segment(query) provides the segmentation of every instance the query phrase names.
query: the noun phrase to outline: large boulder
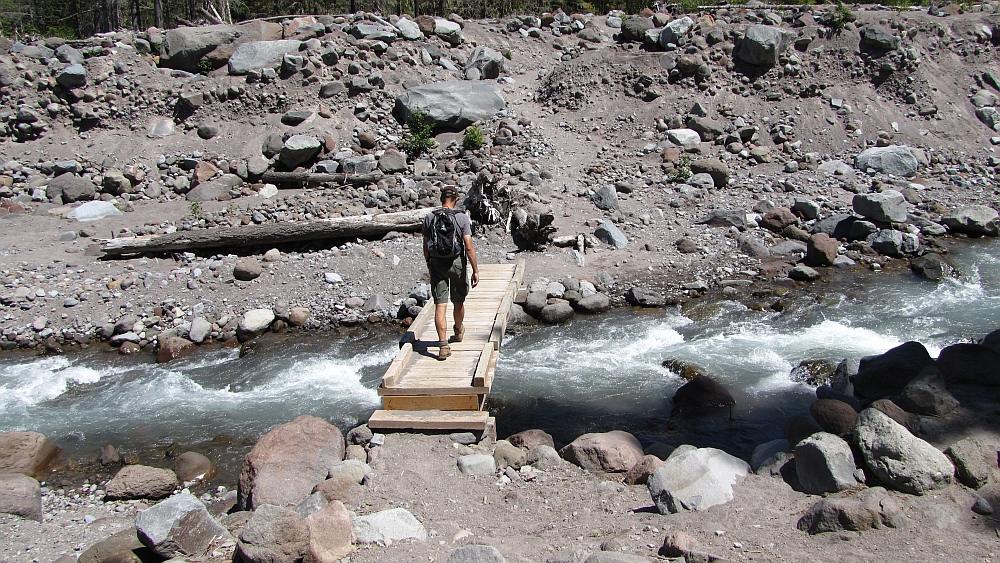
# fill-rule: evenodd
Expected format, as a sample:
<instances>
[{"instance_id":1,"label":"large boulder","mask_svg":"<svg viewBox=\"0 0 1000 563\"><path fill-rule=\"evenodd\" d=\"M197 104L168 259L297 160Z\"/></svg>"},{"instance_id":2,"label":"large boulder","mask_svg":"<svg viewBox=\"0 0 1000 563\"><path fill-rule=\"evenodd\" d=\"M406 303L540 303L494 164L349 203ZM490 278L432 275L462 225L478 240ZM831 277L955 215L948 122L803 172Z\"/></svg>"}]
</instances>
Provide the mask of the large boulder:
<instances>
[{"instance_id":1,"label":"large boulder","mask_svg":"<svg viewBox=\"0 0 1000 563\"><path fill-rule=\"evenodd\" d=\"M690 168L693 174L707 173L712 177L715 187L719 188L727 186L729 184L731 172L727 164L716 158L709 158L692 161L690 164Z\"/></svg>"},{"instance_id":2,"label":"large boulder","mask_svg":"<svg viewBox=\"0 0 1000 563\"><path fill-rule=\"evenodd\" d=\"M306 517L306 521L309 531L309 560L313 563L338 563L352 551L355 538L350 514L342 502L334 501Z\"/></svg>"},{"instance_id":3,"label":"large boulder","mask_svg":"<svg viewBox=\"0 0 1000 563\"><path fill-rule=\"evenodd\" d=\"M945 486L951 483L955 468L947 456L930 444L911 434L906 428L874 408L867 408L859 414L854 433L854 439L863 456L866 465L883 484L900 491L915 494L919 494Z\"/></svg>"},{"instance_id":4,"label":"large boulder","mask_svg":"<svg viewBox=\"0 0 1000 563\"><path fill-rule=\"evenodd\" d=\"M322 145L321 141L315 137L308 135L294 135L285 141L279 153L279 162L290 169L294 168L309 161L319 153Z\"/></svg>"},{"instance_id":5,"label":"large boulder","mask_svg":"<svg viewBox=\"0 0 1000 563\"><path fill-rule=\"evenodd\" d=\"M225 194L242 184L242 180L237 174L225 174L219 177L199 184L194 188L187 192L186 197L186 201L215 201Z\"/></svg>"},{"instance_id":6,"label":"large boulder","mask_svg":"<svg viewBox=\"0 0 1000 563\"><path fill-rule=\"evenodd\" d=\"M452 46L456 46L462 43L464 39L461 26L459 23L440 18L435 18L434 23L434 34L444 41L448 43Z\"/></svg>"},{"instance_id":7,"label":"large boulder","mask_svg":"<svg viewBox=\"0 0 1000 563\"><path fill-rule=\"evenodd\" d=\"M940 370L935 366L928 366L904 387L901 397L903 406L910 412L923 415L941 416L949 413L959 406L959 402L947 389L944 378Z\"/></svg>"},{"instance_id":8,"label":"large boulder","mask_svg":"<svg viewBox=\"0 0 1000 563\"><path fill-rule=\"evenodd\" d=\"M906 221L907 217L906 201L902 193L894 190L886 190L881 192L874 193L856 194L853 199L852 206L857 213L873 221L885 223L894 222L900 223Z\"/></svg>"},{"instance_id":9,"label":"large boulder","mask_svg":"<svg viewBox=\"0 0 1000 563\"><path fill-rule=\"evenodd\" d=\"M748 28L736 54L738 58L752 65L765 66L773 66L777 64L780 57L788 48L797 36L793 33L778 27L763 25L753 25Z\"/></svg>"},{"instance_id":10,"label":"large boulder","mask_svg":"<svg viewBox=\"0 0 1000 563\"><path fill-rule=\"evenodd\" d=\"M552 436L543 430L535 429L530 429L512 435L507 438L508 442L515 446L529 451L539 445L546 445L554 448L554 442Z\"/></svg>"},{"instance_id":11,"label":"large boulder","mask_svg":"<svg viewBox=\"0 0 1000 563\"><path fill-rule=\"evenodd\" d=\"M796 446L794 454L796 472L803 491L810 494L819 494L843 491L857 484L854 478L855 461L849 444L838 436L825 432L819 432L803 440Z\"/></svg>"},{"instance_id":12,"label":"large boulder","mask_svg":"<svg viewBox=\"0 0 1000 563\"><path fill-rule=\"evenodd\" d=\"M653 29L654 25L651 18L638 15L630 15L624 19L618 38L620 42L643 42L647 31Z\"/></svg>"},{"instance_id":13,"label":"large boulder","mask_svg":"<svg viewBox=\"0 0 1000 563\"><path fill-rule=\"evenodd\" d=\"M87 74L86 70L82 64L71 64L60 71L56 76L56 82L67 89L80 88L86 86L87 82Z\"/></svg>"},{"instance_id":14,"label":"large boulder","mask_svg":"<svg viewBox=\"0 0 1000 563\"><path fill-rule=\"evenodd\" d=\"M955 443L944 451L954 463L956 468L956 476L961 483L973 489L978 489L987 484L991 473L990 465L986 463L981 446L972 438L965 438ZM994 460L997 452L993 451L991 456Z\"/></svg>"},{"instance_id":15,"label":"large boulder","mask_svg":"<svg viewBox=\"0 0 1000 563\"><path fill-rule=\"evenodd\" d=\"M255 41L243 43L236 47L228 62L228 72L232 75L243 75L253 70L268 68L276 68L281 66L283 59L286 54L299 52L302 43L297 40L279 40L277 41Z\"/></svg>"},{"instance_id":16,"label":"large boulder","mask_svg":"<svg viewBox=\"0 0 1000 563\"><path fill-rule=\"evenodd\" d=\"M546 324L561 324L566 322L573 316L574 310L571 304L567 301L560 299L555 299L553 303L546 304L538 314L539 320Z\"/></svg>"},{"instance_id":17,"label":"large boulder","mask_svg":"<svg viewBox=\"0 0 1000 563\"><path fill-rule=\"evenodd\" d=\"M467 60L465 67L467 69L474 68L480 71L481 78L486 79L497 79L503 67L504 58L500 53L493 49L482 46L477 46L472 52Z\"/></svg>"},{"instance_id":18,"label":"large boulder","mask_svg":"<svg viewBox=\"0 0 1000 563\"><path fill-rule=\"evenodd\" d=\"M272 309L255 309L247 312L242 316L237 326L237 337L242 342L255 338L266 332L275 318L274 313Z\"/></svg>"},{"instance_id":19,"label":"large boulder","mask_svg":"<svg viewBox=\"0 0 1000 563\"><path fill-rule=\"evenodd\" d=\"M810 406L810 413L825 432L841 436L849 435L853 430L856 421L857 413L851 405L841 400L827 399L821 399Z\"/></svg>"},{"instance_id":20,"label":"large boulder","mask_svg":"<svg viewBox=\"0 0 1000 563\"><path fill-rule=\"evenodd\" d=\"M138 513L135 520L138 539L160 557L169 559L180 556L198 557L204 554L214 539L220 537L229 537L229 532L212 518L204 504L186 489L181 493Z\"/></svg>"},{"instance_id":21,"label":"large boulder","mask_svg":"<svg viewBox=\"0 0 1000 563\"><path fill-rule=\"evenodd\" d=\"M954 383L980 385L993 387L1000 386L1000 353L986 346L968 343L960 343L943 348L934 364L940 371L946 383Z\"/></svg>"},{"instance_id":22,"label":"large boulder","mask_svg":"<svg viewBox=\"0 0 1000 563\"><path fill-rule=\"evenodd\" d=\"M867 236L865 242L874 250L880 254L893 257L901 257L905 254L911 254L916 252L919 248L919 239L915 234L891 229L881 229Z\"/></svg>"},{"instance_id":23,"label":"large boulder","mask_svg":"<svg viewBox=\"0 0 1000 563\"><path fill-rule=\"evenodd\" d=\"M195 27L181 27L168 30L164 33L164 40L161 47L160 60L160 66L196 73L200 71L199 64L203 57L214 50L220 45L233 42L239 35L239 28L231 25L212 25Z\"/></svg>"},{"instance_id":24,"label":"large boulder","mask_svg":"<svg viewBox=\"0 0 1000 563\"><path fill-rule=\"evenodd\" d=\"M899 504L882 487L872 487L849 497L832 497L821 500L808 509L806 513L798 520L797 528L810 534L840 531L853 531L857 532L873 529L879 529L885 526L895 528L905 524L905 516Z\"/></svg>"},{"instance_id":25,"label":"large boulder","mask_svg":"<svg viewBox=\"0 0 1000 563\"><path fill-rule=\"evenodd\" d=\"M897 176L906 177L915 175L919 164L909 147L894 145L883 147L872 147L861 152L855 159L855 169L862 171L872 169L879 173L889 174Z\"/></svg>"},{"instance_id":26,"label":"large boulder","mask_svg":"<svg viewBox=\"0 0 1000 563\"><path fill-rule=\"evenodd\" d=\"M685 35L690 32L694 26L694 22L689 16L685 16L668 23L660 32L658 37L658 41L661 47L666 48L671 44L679 47Z\"/></svg>"},{"instance_id":27,"label":"large boulder","mask_svg":"<svg viewBox=\"0 0 1000 563\"><path fill-rule=\"evenodd\" d=\"M150 499L155 500L166 498L171 495L178 484L176 475L172 470L156 468L142 465L129 465L122 468L106 485L106 499L112 500Z\"/></svg>"},{"instance_id":28,"label":"large boulder","mask_svg":"<svg viewBox=\"0 0 1000 563\"><path fill-rule=\"evenodd\" d=\"M724 386L708 376L697 376L679 388L675 393L672 400L676 410L681 413L695 411L708 408L723 407L730 407L735 404L735 400L729 391Z\"/></svg>"},{"instance_id":29,"label":"large boulder","mask_svg":"<svg viewBox=\"0 0 1000 563\"><path fill-rule=\"evenodd\" d=\"M181 454L174 462L173 469L178 478L182 482L187 482L199 480L206 480L211 478L215 475L216 468L210 459L197 452L189 451Z\"/></svg>"},{"instance_id":30,"label":"large boulder","mask_svg":"<svg viewBox=\"0 0 1000 563\"><path fill-rule=\"evenodd\" d=\"M627 247L628 239L626 235L615 225L610 221L602 221L595 230L594 235L598 240L607 244L615 249L623 249Z\"/></svg>"},{"instance_id":31,"label":"large boulder","mask_svg":"<svg viewBox=\"0 0 1000 563\"><path fill-rule=\"evenodd\" d=\"M303 415L290 422L279 425L262 437L245 457L238 484L238 506L245 511L264 504L270 504L282 506L294 505L311 493L314 486L326 479L330 467L344 458L345 444L339 428L318 417Z\"/></svg>"},{"instance_id":32,"label":"large boulder","mask_svg":"<svg viewBox=\"0 0 1000 563\"><path fill-rule=\"evenodd\" d=\"M236 549L237 557L245 563L299 563L309 551L310 533L306 519L288 508L265 504L257 508L250 519L241 531Z\"/></svg>"},{"instance_id":33,"label":"large boulder","mask_svg":"<svg viewBox=\"0 0 1000 563\"><path fill-rule=\"evenodd\" d=\"M715 448L701 448L688 450L671 456L648 479L647 486L658 511L662 514L675 513L685 510L703 510L713 506L726 503L733 499L732 485L749 472L749 465L744 461Z\"/></svg>"},{"instance_id":34,"label":"large boulder","mask_svg":"<svg viewBox=\"0 0 1000 563\"><path fill-rule=\"evenodd\" d=\"M446 81L421 85L408 89L397 97L393 113L397 120L406 123L410 115L416 112L422 114L432 122L436 128L460 130L479 121L487 121L507 106L496 84L480 81Z\"/></svg>"},{"instance_id":35,"label":"large boulder","mask_svg":"<svg viewBox=\"0 0 1000 563\"><path fill-rule=\"evenodd\" d=\"M612 431L604 433L590 433L582 435L559 451L560 455L567 460L585 469L596 472L606 472L610 473L627 471L642 459L644 455L643 448L639 442L632 434L622 431Z\"/></svg>"},{"instance_id":36,"label":"large boulder","mask_svg":"<svg viewBox=\"0 0 1000 563\"><path fill-rule=\"evenodd\" d=\"M865 28L861 31L862 44L867 47L878 50L896 50L900 43L900 38L895 36L884 28L873 25Z\"/></svg>"},{"instance_id":37,"label":"large boulder","mask_svg":"<svg viewBox=\"0 0 1000 563\"><path fill-rule=\"evenodd\" d=\"M854 378L854 390L857 395L864 398L875 399L897 394L926 367L934 362L925 348L921 343L911 341L900 345L878 356L862 358L857 375Z\"/></svg>"},{"instance_id":38,"label":"large boulder","mask_svg":"<svg viewBox=\"0 0 1000 563\"><path fill-rule=\"evenodd\" d=\"M954 210L942 216L941 222L955 232L960 232L975 236L987 235L992 236L998 236L998 229L1000 229L1000 216L996 210L984 205L967 205Z\"/></svg>"},{"instance_id":39,"label":"large boulder","mask_svg":"<svg viewBox=\"0 0 1000 563\"><path fill-rule=\"evenodd\" d=\"M428 536L426 529L410 512L403 508L395 508L358 517L352 519L355 536L358 543L380 543L384 544L405 539L414 539L425 542Z\"/></svg>"},{"instance_id":40,"label":"large boulder","mask_svg":"<svg viewBox=\"0 0 1000 563\"><path fill-rule=\"evenodd\" d=\"M41 478L49 465L58 455L60 450L53 441L38 432L22 431L0 433L0 473L21 473L33 477Z\"/></svg>"},{"instance_id":41,"label":"large boulder","mask_svg":"<svg viewBox=\"0 0 1000 563\"><path fill-rule=\"evenodd\" d=\"M30 476L20 473L0 473L0 514L8 514L39 522L42 522L42 514L41 491L39 482Z\"/></svg>"},{"instance_id":42,"label":"large boulder","mask_svg":"<svg viewBox=\"0 0 1000 563\"><path fill-rule=\"evenodd\" d=\"M97 191L97 187L91 180L69 173L64 173L50 180L46 189L46 195L52 202L61 197L62 203L70 203L80 201L91 201Z\"/></svg>"}]
</instances>

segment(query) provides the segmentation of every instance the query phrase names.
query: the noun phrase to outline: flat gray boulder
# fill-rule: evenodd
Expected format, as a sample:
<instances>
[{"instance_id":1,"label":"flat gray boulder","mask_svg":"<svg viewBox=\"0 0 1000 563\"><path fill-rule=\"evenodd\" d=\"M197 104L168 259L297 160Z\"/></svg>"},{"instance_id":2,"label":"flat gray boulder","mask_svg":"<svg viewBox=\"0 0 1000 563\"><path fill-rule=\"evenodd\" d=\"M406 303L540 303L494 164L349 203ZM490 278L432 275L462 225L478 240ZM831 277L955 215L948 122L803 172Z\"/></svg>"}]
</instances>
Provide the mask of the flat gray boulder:
<instances>
[{"instance_id":1,"label":"flat gray boulder","mask_svg":"<svg viewBox=\"0 0 1000 563\"><path fill-rule=\"evenodd\" d=\"M662 514L676 513L685 510L703 510L713 506L726 503L734 498L732 487L739 479L746 476L750 469L749 465L744 461L715 448L701 448L688 450L670 457L649 478L647 486L658 511Z\"/></svg>"},{"instance_id":2,"label":"flat gray boulder","mask_svg":"<svg viewBox=\"0 0 1000 563\"><path fill-rule=\"evenodd\" d=\"M683 17L669 22L660 32L658 36L658 42L661 47L666 48L669 44L680 45L683 37L689 33L694 26L694 21L688 16Z\"/></svg>"},{"instance_id":3,"label":"flat gray boulder","mask_svg":"<svg viewBox=\"0 0 1000 563\"><path fill-rule=\"evenodd\" d=\"M354 518L352 520L357 543L385 543L407 539L415 539L421 541L426 541L428 536L426 529L410 512L403 508L396 508Z\"/></svg>"},{"instance_id":4,"label":"flat gray boulder","mask_svg":"<svg viewBox=\"0 0 1000 563\"><path fill-rule=\"evenodd\" d=\"M419 112L432 121L436 127L459 130L480 121L487 121L505 108L506 104L496 84L480 81L449 81L422 85L406 90L397 97L393 114L403 124L412 113Z\"/></svg>"},{"instance_id":5,"label":"flat gray boulder","mask_svg":"<svg viewBox=\"0 0 1000 563\"><path fill-rule=\"evenodd\" d=\"M872 147L861 152L855 159L855 169L862 171L872 169L878 173L890 174L895 176L908 177L916 174L919 162L908 146L891 145L886 147Z\"/></svg>"},{"instance_id":6,"label":"flat gray boulder","mask_svg":"<svg viewBox=\"0 0 1000 563\"><path fill-rule=\"evenodd\" d=\"M227 529L214 520L203 503L186 490L181 493L138 513L135 520L137 535L141 542L162 558L169 559L179 556L197 557L204 554L213 540L219 537L230 537Z\"/></svg>"},{"instance_id":7,"label":"flat gray boulder","mask_svg":"<svg viewBox=\"0 0 1000 563\"><path fill-rule=\"evenodd\" d=\"M279 153L279 161L288 168L292 169L310 160L319 153L321 146L320 140L315 137L307 135L294 135L285 141Z\"/></svg>"},{"instance_id":8,"label":"flat gray boulder","mask_svg":"<svg viewBox=\"0 0 1000 563\"><path fill-rule=\"evenodd\" d=\"M874 408L868 408L859 413L854 432L854 439L863 456L866 466L887 486L906 493L919 494L951 484L956 469L947 456L929 443L912 435L906 428Z\"/></svg>"},{"instance_id":9,"label":"flat gray boulder","mask_svg":"<svg viewBox=\"0 0 1000 563\"><path fill-rule=\"evenodd\" d=\"M39 482L32 477L19 473L5 473L0 475L0 514L8 514L39 522L43 519L42 515L41 492Z\"/></svg>"},{"instance_id":10,"label":"flat gray boulder","mask_svg":"<svg viewBox=\"0 0 1000 563\"><path fill-rule=\"evenodd\" d=\"M217 178L199 184L194 188L187 192L186 197L186 201L216 201L221 196L242 184L242 179L235 174L225 174Z\"/></svg>"},{"instance_id":11,"label":"flat gray boulder","mask_svg":"<svg viewBox=\"0 0 1000 563\"><path fill-rule=\"evenodd\" d=\"M761 25L752 25L747 30L737 52L737 57L750 64L761 66L773 66L777 64L780 57L788 48L797 36L793 33L775 26Z\"/></svg>"},{"instance_id":12,"label":"flat gray boulder","mask_svg":"<svg viewBox=\"0 0 1000 563\"><path fill-rule=\"evenodd\" d=\"M967 205L954 210L942 216L941 222L951 230L976 236L986 235L991 236L998 236L998 228L1000 228L1000 216L996 210L984 205Z\"/></svg>"},{"instance_id":13,"label":"flat gray boulder","mask_svg":"<svg viewBox=\"0 0 1000 563\"><path fill-rule=\"evenodd\" d=\"M616 249L622 249L626 247L628 243L628 237L613 223L609 221L602 221L593 234L600 240Z\"/></svg>"},{"instance_id":14,"label":"flat gray boulder","mask_svg":"<svg viewBox=\"0 0 1000 563\"><path fill-rule=\"evenodd\" d=\"M280 40L276 41L252 41L240 44L229 58L228 65L228 72L232 75L244 75L253 70L268 68L276 68L280 66L286 54L299 52L302 42L295 40Z\"/></svg>"},{"instance_id":15,"label":"flat gray boulder","mask_svg":"<svg viewBox=\"0 0 1000 563\"><path fill-rule=\"evenodd\" d=\"M877 193L855 194L851 205L857 213L873 221L885 223L894 222L898 223L905 222L907 218L906 202L902 193L894 190L887 190Z\"/></svg>"},{"instance_id":16,"label":"flat gray boulder","mask_svg":"<svg viewBox=\"0 0 1000 563\"><path fill-rule=\"evenodd\" d=\"M843 491L857 484L854 478L855 462L849 444L838 436L825 432L818 432L800 442L795 449L795 468L803 491L810 494L819 494Z\"/></svg>"},{"instance_id":17,"label":"flat gray boulder","mask_svg":"<svg viewBox=\"0 0 1000 563\"><path fill-rule=\"evenodd\" d=\"M199 63L203 57L214 50L220 45L232 42L239 36L239 27L224 24L207 26L189 27L182 27L168 30L164 34L164 39L161 49L161 66L196 73L200 71Z\"/></svg>"},{"instance_id":18,"label":"flat gray boulder","mask_svg":"<svg viewBox=\"0 0 1000 563\"><path fill-rule=\"evenodd\" d=\"M97 191L97 186L90 180L70 173L66 173L58 176L49 181L45 194L52 202L59 196L63 203L71 203L79 201L91 201Z\"/></svg>"}]
</instances>

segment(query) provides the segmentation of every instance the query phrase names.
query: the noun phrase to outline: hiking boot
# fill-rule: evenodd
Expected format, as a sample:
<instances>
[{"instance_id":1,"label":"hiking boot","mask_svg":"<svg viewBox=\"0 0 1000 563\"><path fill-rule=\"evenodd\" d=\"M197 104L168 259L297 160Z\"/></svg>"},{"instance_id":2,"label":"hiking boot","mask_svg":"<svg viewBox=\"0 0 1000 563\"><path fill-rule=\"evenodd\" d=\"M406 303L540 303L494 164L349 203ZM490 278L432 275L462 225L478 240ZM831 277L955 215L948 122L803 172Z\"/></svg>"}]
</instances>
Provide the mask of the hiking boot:
<instances>
[{"instance_id":1,"label":"hiking boot","mask_svg":"<svg viewBox=\"0 0 1000 563\"><path fill-rule=\"evenodd\" d=\"M464 325L460 327L454 327L454 333L453 342L462 342L464 338L465 330Z\"/></svg>"},{"instance_id":2,"label":"hiking boot","mask_svg":"<svg viewBox=\"0 0 1000 563\"><path fill-rule=\"evenodd\" d=\"M439 351L437 359L442 361L451 356L452 352L450 346L446 343L439 346Z\"/></svg>"}]
</instances>

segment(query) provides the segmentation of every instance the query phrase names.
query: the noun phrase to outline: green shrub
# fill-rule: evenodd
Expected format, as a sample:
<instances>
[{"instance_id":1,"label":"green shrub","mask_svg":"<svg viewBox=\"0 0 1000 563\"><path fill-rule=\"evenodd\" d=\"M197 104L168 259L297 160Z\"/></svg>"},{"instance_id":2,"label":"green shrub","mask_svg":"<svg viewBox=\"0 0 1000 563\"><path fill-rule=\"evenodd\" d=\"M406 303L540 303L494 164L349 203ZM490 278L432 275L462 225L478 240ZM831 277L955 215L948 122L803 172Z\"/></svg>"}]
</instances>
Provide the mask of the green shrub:
<instances>
[{"instance_id":1,"label":"green shrub","mask_svg":"<svg viewBox=\"0 0 1000 563\"><path fill-rule=\"evenodd\" d=\"M856 21L857 17L846 5L839 1L836 6L831 12L830 10L824 20L825 24L838 32L842 30L848 23Z\"/></svg>"},{"instance_id":2,"label":"green shrub","mask_svg":"<svg viewBox=\"0 0 1000 563\"><path fill-rule=\"evenodd\" d=\"M399 143L399 148L406 153L411 159L417 157L433 148L435 143L432 134L434 126L433 121L420 112L413 112L408 116L406 125L408 130Z\"/></svg>"},{"instance_id":3,"label":"green shrub","mask_svg":"<svg viewBox=\"0 0 1000 563\"><path fill-rule=\"evenodd\" d=\"M464 132L462 144L465 149L470 150L477 150L481 148L485 145L485 139L481 130L475 125L470 125Z\"/></svg>"},{"instance_id":4,"label":"green shrub","mask_svg":"<svg viewBox=\"0 0 1000 563\"><path fill-rule=\"evenodd\" d=\"M207 74L215 69L215 67L211 60L207 59L208 58L204 58L199 61L198 66L199 70L203 73Z\"/></svg>"},{"instance_id":5,"label":"green shrub","mask_svg":"<svg viewBox=\"0 0 1000 563\"><path fill-rule=\"evenodd\" d=\"M690 165L691 160L690 157L685 155L681 157L680 161L677 165L674 177L674 181L678 183L683 183L690 179L693 175Z\"/></svg>"}]
</instances>

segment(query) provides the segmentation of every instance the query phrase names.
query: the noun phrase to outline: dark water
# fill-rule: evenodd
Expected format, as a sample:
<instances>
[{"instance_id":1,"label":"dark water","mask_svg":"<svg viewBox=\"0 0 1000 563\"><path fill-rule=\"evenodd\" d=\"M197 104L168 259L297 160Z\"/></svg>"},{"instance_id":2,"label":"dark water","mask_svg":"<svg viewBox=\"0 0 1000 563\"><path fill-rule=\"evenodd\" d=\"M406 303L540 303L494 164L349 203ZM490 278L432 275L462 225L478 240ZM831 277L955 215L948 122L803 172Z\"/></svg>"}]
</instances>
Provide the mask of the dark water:
<instances>
[{"instance_id":1,"label":"dark water","mask_svg":"<svg viewBox=\"0 0 1000 563\"><path fill-rule=\"evenodd\" d=\"M681 310L619 310L599 317L579 317L560 327L524 327L506 339L489 405L501 436L527 428L543 428L564 444L583 432L626 429L644 441L718 447L745 458L756 444L781 436L781 424L788 415L807 410L815 390L789 378L789 371L802 360L839 359L880 353L907 340L920 340L934 356L946 344L978 338L1000 326L1000 245L996 240L957 244L950 258L962 270L962 278L934 284L911 275L868 272L834 275L832 280L783 299L784 311L755 311L732 301L707 301ZM383 331L348 336L332 334L282 339L241 360L236 349L212 347L167 365L152 364L148 358L93 351L51 358L11 354L0 357L0 432L21 429L35 430L50 436L73 458L93 458L100 447L110 442L124 454L142 455L175 444L204 452L221 462L220 482L232 481L243 454L256 439L273 426L305 413L322 417L345 429L362 422L380 405L375 388L397 349L398 332ZM702 367L730 389L738 402L729 419L729 412L671 418L670 397L684 381L660 365L664 358L682 359Z\"/></svg>"}]
</instances>

